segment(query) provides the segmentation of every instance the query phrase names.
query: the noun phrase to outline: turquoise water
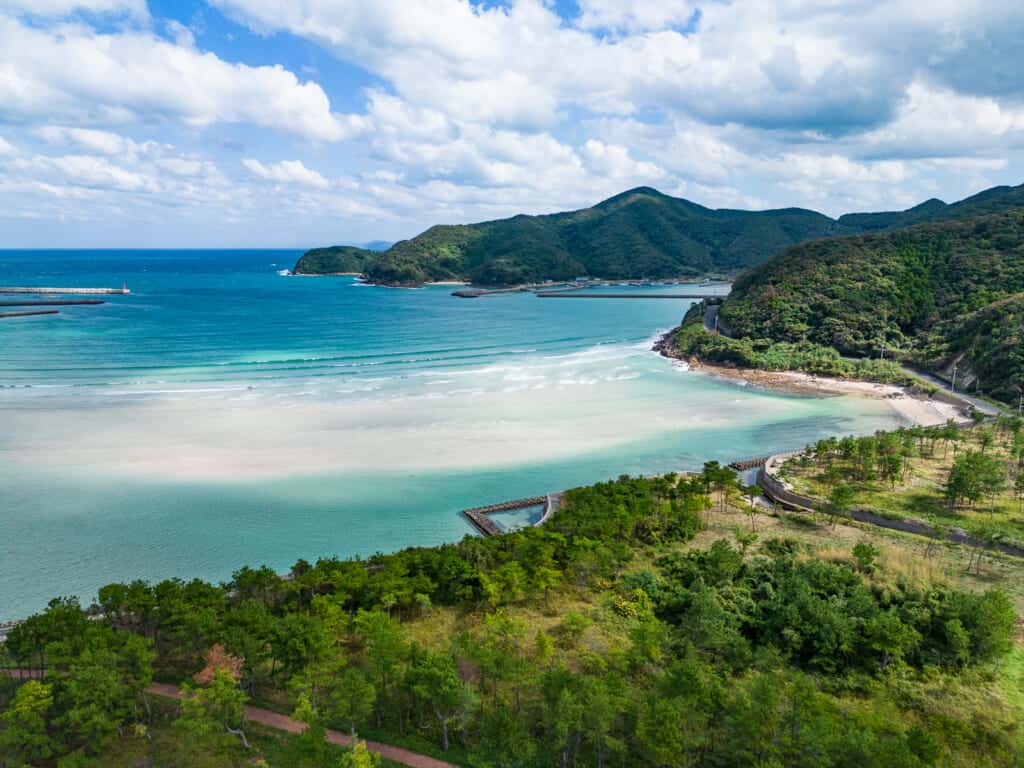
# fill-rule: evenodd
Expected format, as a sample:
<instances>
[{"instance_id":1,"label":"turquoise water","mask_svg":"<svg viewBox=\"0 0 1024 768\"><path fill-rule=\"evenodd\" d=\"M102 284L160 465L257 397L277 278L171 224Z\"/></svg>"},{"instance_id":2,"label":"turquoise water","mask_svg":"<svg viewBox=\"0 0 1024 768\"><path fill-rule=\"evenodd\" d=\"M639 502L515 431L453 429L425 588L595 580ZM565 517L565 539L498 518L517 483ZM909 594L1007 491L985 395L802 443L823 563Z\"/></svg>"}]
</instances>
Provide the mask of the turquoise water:
<instances>
[{"instance_id":1,"label":"turquoise water","mask_svg":"<svg viewBox=\"0 0 1024 768\"><path fill-rule=\"evenodd\" d=\"M449 286L404 290L364 286L351 279L281 277L275 271L292 265L298 253L266 251L0 252L0 284L117 286L126 280L133 293L96 307L66 307L56 316L0 321L0 620L22 616L59 594L76 594L89 601L98 586L113 580L193 575L219 581L245 562L285 569L300 557L363 554L455 540L470 532L458 509L565 488L629 473L654 473L796 447L823 435L891 427L899 419L886 403L852 398L796 398L767 393L680 369L648 350L657 332L679 322L686 301L543 300L527 294L471 300L452 299Z\"/></svg>"}]
</instances>

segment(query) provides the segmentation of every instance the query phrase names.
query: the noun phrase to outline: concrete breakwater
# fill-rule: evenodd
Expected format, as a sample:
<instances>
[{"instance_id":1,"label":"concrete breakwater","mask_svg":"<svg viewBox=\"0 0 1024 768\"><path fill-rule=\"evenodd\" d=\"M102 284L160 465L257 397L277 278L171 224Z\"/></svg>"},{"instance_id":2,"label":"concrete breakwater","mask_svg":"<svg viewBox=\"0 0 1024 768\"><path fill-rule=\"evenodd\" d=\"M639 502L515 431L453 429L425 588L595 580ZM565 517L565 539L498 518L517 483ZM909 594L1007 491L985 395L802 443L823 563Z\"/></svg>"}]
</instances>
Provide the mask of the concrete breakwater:
<instances>
[{"instance_id":1,"label":"concrete breakwater","mask_svg":"<svg viewBox=\"0 0 1024 768\"><path fill-rule=\"evenodd\" d=\"M45 306L97 305L105 304L105 301L98 299L72 299L54 300L44 299L42 300L28 300L6 301L0 301L0 307L22 307Z\"/></svg>"},{"instance_id":2,"label":"concrete breakwater","mask_svg":"<svg viewBox=\"0 0 1024 768\"><path fill-rule=\"evenodd\" d=\"M36 310L30 310L6 312L0 312L0 319L14 318L31 316L59 314L59 311L55 309L40 309Z\"/></svg>"},{"instance_id":3,"label":"concrete breakwater","mask_svg":"<svg viewBox=\"0 0 1024 768\"><path fill-rule=\"evenodd\" d=\"M633 293L590 293L562 290L560 291L537 291L535 295L540 298L590 299L685 299L692 300L709 298L709 294L661 294L637 292Z\"/></svg>"},{"instance_id":4,"label":"concrete breakwater","mask_svg":"<svg viewBox=\"0 0 1024 768\"><path fill-rule=\"evenodd\" d=\"M548 515L548 508L552 494L544 496L539 496L507 501L491 505L467 509L460 512L481 535L488 536L501 535L504 531L489 515L496 513L505 512L528 507L545 505L545 520Z\"/></svg>"},{"instance_id":5,"label":"concrete breakwater","mask_svg":"<svg viewBox=\"0 0 1024 768\"><path fill-rule=\"evenodd\" d=\"M46 287L24 286L0 286L0 294L41 294L64 295L127 295L132 292L125 286L118 288L74 287Z\"/></svg>"}]
</instances>

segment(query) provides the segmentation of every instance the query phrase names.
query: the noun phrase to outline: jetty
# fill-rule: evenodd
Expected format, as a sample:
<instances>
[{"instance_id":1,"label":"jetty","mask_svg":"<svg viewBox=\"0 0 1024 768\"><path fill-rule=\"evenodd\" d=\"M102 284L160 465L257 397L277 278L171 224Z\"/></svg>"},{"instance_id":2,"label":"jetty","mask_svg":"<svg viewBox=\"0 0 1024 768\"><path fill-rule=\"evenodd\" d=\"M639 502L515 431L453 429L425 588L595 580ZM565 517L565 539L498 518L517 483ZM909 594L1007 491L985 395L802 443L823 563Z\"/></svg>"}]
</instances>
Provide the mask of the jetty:
<instances>
[{"instance_id":1,"label":"jetty","mask_svg":"<svg viewBox=\"0 0 1024 768\"><path fill-rule=\"evenodd\" d=\"M720 296L720 294L670 294L637 292L631 293L587 293L576 290L559 290L557 291L538 291L534 294L540 298L590 299L687 299L691 300L711 298Z\"/></svg>"},{"instance_id":2,"label":"jetty","mask_svg":"<svg viewBox=\"0 0 1024 768\"><path fill-rule=\"evenodd\" d=\"M525 292L528 292L532 289L528 286L515 286L515 287L496 289L461 289L453 292L452 296L463 298L477 298L490 295Z\"/></svg>"},{"instance_id":3,"label":"jetty","mask_svg":"<svg viewBox=\"0 0 1024 768\"><path fill-rule=\"evenodd\" d=\"M127 295L132 293L126 284L120 288L84 287L47 287L25 286L0 286L0 294L35 294L58 295Z\"/></svg>"},{"instance_id":4,"label":"jetty","mask_svg":"<svg viewBox=\"0 0 1024 768\"><path fill-rule=\"evenodd\" d=\"M506 512L534 506L544 506L546 510L541 520L546 520L550 515L553 496L560 498L561 494L549 494L542 496L538 496L508 501L486 506L465 509L461 513L482 536L493 536L500 535L505 532L489 515L496 513Z\"/></svg>"},{"instance_id":5,"label":"jetty","mask_svg":"<svg viewBox=\"0 0 1024 768\"><path fill-rule=\"evenodd\" d=\"M29 310L6 312L0 312L0 319L14 318L31 316L59 314L59 310L53 309L39 309L35 310Z\"/></svg>"},{"instance_id":6,"label":"jetty","mask_svg":"<svg viewBox=\"0 0 1024 768\"><path fill-rule=\"evenodd\" d=\"M46 306L92 305L98 305L106 303L102 300L96 299L73 299L51 300L45 299L41 300L0 301L0 307Z\"/></svg>"},{"instance_id":7,"label":"jetty","mask_svg":"<svg viewBox=\"0 0 1024 768\"><path fill-rule=\"evenodd\" d=\"M526 283L500 288L467 287L454 291L453 296L463 298L476 298L494 295L531 292L542 298L562 297L583 298L638 298L704 299L722 297L721 293L656 294L650 293L581 293L589 288L626 287L667 287L678 286L683 288L698 289L730 287L731 282L701 282L643 279L628 281L579 278L574 281L551 281L539 283Z\"/></svg>"},{"instance_id":8,"label":"jetty","mask_svg":"<svg viewBox=\"0 0 1024 768\"><path fill-rule=\"evenodd\" d=\"M726 466L737 471L746 471L759 468L765 465L767 461L772 457L769 456L758 457L758 458L739 460L731 462Z\"/></svg>"}]
</instances>

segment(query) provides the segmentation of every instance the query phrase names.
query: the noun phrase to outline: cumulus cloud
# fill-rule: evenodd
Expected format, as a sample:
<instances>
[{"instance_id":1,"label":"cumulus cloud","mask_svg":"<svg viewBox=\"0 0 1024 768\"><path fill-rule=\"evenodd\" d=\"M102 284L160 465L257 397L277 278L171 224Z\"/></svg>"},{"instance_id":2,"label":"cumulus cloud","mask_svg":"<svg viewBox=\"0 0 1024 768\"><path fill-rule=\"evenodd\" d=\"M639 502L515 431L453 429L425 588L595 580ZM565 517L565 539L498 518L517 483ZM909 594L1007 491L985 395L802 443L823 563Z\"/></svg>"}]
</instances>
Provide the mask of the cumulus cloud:
<instances>
[{"instance_id":1,"label":"cumulus cloud","mask_svg":"<svg viewBox=\"0 0 1024 768\"><path fill-rule=\"evenodd\" d=\"M686 0L579 0L579 26L585 29L616 30L631 32L652 30L681 25L687 25L699 18L697 3Z\"/></svg>"},{"instance_id":2,"label":"cumulus cloud","mask_svg":"<svg viewBox=\"0 0 1024 768\"><path fill-rule=\"evenodd\" d=\"M628 149L624 146L605 143L595 139L589 139L584 143L583 152L588 167L605 176L617 179L626 179L645 180L651 184L665 176L664 171L655 164L647 161L638 161L631 157Z\"/></svg>"},{"instance_id":3,"label":"cumulus cloud","mask_svg":"<svg viewBox=\"0 0 1024 768\"><path fill-rule=\"evenodd\" d=\"M254 175L260 178L286 184L294 184L323 189L329 187L329 182L319 173L306 167L301 161L281 161L277 163L266 165L255 159L246 158L242 161L244 166Z\"/></svg>"},{"instance_id":4,"label":"cumulus cloud","mask_svg":"<svg viewBox=\"0 0 1024 768\"><path fill-rule=\"evenodd\" d=\"M581 207L634 185L648 184L711 206L808 206L830 213L907 206L936 193L951 200L997 181L1012 181L1024 155L1024 77L1016 47L1024 29L1024 5L1013 1L827 0L579 0L568 17L550 0L483 3L466 0L330 0L207 0L256 34L298 37L368 73L369 88L356 93L344 79L321 84L295 75L331 68L232 61L201 48L210 39L186 19L148 18L143 0L0 0L0 118L18 153L1 145L0 188L62 201L62 216L75 205L159 205L179 211L216 210L218 223L282 224L286 215L327 227L385 221L387 229L344 238L405 237L430 224ZM293 136L284 161L264 159L266 130ZM328 96L346 89L346 115L334 109ZM95 22L94 14L120 14L117 24ZM14 175L2 176L15 156L23 162Z\"/></svg>"},{"instance_id":5,"label":"cumulus cloud","mask_svg":"<svg viewBox=\"0 0 1024 768\"><path fill-rule=\"evenodd\" d=\"M226 62L213 54L174 44L141 30L104 34L82 25L64 25L54 28L40 28L0 15L0 49L4 49L3 75L0 80L0 100L6 120L62 119L79 124L120 124L157 119L177 121L196 128L219 122L246 122L322 141L340 141L356 135L365 125L360 117L333 113L323 89L314 82L303 82L281 66L251 66Z\"/></svg>"},{"instance_id":6,"label":"cumulus cloud","mask_svg":"<svg viewBox=\"0 0 1024 768\"><path fill-rule=\"evenodd\" d=\"M109 131L62 126L48 125L37 129L36 134L46 142L57 145L71 145L88 151L95 152L105 155L133 155L146 148L128 138Z\"/></svg>"},{"instance_id":7,"label":"cumulus cloud","mask_svg":"<svg viewBox=\"0 0 1024 768\"><path fill-rule=\"evenodd\" d=\"M85 11L102 14L116 13L145 18L148 14L145 0L0 0L0 13L25 14L40 17L63 17L78 11Z\"/></svg>"}]
</instances>

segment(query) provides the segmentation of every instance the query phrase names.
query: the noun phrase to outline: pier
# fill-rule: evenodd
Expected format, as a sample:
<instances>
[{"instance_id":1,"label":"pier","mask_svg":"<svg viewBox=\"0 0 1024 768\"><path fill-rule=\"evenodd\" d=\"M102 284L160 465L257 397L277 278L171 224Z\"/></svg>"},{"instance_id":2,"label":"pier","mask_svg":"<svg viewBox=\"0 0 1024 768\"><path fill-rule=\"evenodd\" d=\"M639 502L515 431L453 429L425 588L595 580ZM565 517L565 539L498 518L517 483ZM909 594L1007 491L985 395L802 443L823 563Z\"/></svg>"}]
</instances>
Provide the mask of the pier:
<instances>
[{"instance_id":1,"label":"pier","mask_svg":"<svg viewBox=\"0 0 1024 768\"><path fill-rule=\"evenodd\" d=\"M46 287L24 286L0 286L0 294L36 294L59 295L127 295L131 293L130 289L125 285L120 288L68 287Z\"/></svg>"},{"instance_id":2,"label":"pier","mask_svg":"<svg viewBox=\"0 0 1024 768\"><path fill-rule=\"evenodd\" d=\"M98 305L106 303L102 300L96 299L66 299L64 300L33 300L11 301L0 301L0 307L46 306L92 305Z\"/></svg>"},{"instance_id":3,"label":"pier","mask_svg":"<svg viewBox=\"0 0 1024 768\"><path fill-rule=\"evenodd\" d=\"M720 296L720 294L668 294L635 292L637 293L587 293L576 291L560 290L558 291L537 291L535 295L540 298L592 299L688 299L693 300L710 298Z\"/></svg>"},{"instance_id":4,"label":"pier","mask_svg":"<svg viewBox=\"0 0 1024 768\"><path fill-rule=\"evenodd\" d=\"M59 311L55 309L40 309L36 310L30 310L6 312L0 312L0 319L16 318L21 317L44 315L50 315L59 314Z\"/></svg>"},{"instance_id":5,"label":"pier","mask_svg":"<svg viewBox=\"0 0 1024 768\"><path fill-rule=\"evenodd\" d=\"M543 496L539 496L503 502L496 504L463 510L461 513L482 536L495 536L505 533L489 516L491 514L510 511L533 506L545 505L545 519L550 516L549 511L552 497L557 494L551 494Z\"/></svg>"},{"instance_id":6,"label":"pier","mask_svg":"<svg viewBox=\"0 0 1024 768\"><path fill-rule=\"evenodd\" d=\"M766 464L770 456L765 456L757 458L733 461L726 466L737 471L746 471L759 468Z\"/></svg>"}]
</instances>

